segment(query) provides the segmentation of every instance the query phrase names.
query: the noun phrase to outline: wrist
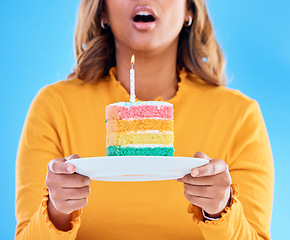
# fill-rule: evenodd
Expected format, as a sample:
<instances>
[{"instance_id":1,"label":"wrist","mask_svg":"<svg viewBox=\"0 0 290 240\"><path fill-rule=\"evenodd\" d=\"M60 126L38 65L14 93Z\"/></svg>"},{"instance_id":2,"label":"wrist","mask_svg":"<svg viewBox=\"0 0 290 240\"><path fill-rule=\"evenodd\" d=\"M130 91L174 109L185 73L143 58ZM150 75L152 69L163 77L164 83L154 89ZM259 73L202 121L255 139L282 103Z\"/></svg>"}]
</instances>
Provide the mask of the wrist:
<instances>
[{"instance_id":1,"label":"wrist","mask_svg":"<svg viewBox=\"0 0 290 240\"><path fill-rule=\"evenodd\" d=\"M63 231L67 231L71 230L72 226L71 227L72 214L66 214L58 211L54 206L51 200L49 199L48 198L47 207L49 218L50 220L57 229Z\"/></svg>"},{"instance_id":2,"label":"wrist","mask_svg":"<svg viewBox=\"0 0 290 240\"><path fill-rule=\"evenodd\" d=\"M221 214L225 212L226 207L230 207L232 205L232 201L233 191L231 187L230 188L230 192L228 201L225 207L222 211L219 212L214 214L210 214L205 211L202 208L202 213L205 220L217 220L221 218Z\"/></svg>"},{"instance_id":3,"label":"wrist","mask_svg":"<svg viewBox=\"0 0 290 240\"><path fill-rule=\"evenodd\" d=\"M202 209L201 212L202 210L202 214L205 222L205 220L207 220L212 221L217 220L221 218L221 213L219 214L209 214Z\"/></svg>"},{"instance_id":4,"label":"wrist","mask_svg":"<svg viewBox=\"0 0 290 240\"><path fill-rule=\"evenodd\" d=\"M214 214L210 214L206 212L203 210L203 214L206 219L209 218L216 220L217 219L221 218L221 213L225 212L224 211L224 208L221 212Z\"/></svg>"}]
</instances>

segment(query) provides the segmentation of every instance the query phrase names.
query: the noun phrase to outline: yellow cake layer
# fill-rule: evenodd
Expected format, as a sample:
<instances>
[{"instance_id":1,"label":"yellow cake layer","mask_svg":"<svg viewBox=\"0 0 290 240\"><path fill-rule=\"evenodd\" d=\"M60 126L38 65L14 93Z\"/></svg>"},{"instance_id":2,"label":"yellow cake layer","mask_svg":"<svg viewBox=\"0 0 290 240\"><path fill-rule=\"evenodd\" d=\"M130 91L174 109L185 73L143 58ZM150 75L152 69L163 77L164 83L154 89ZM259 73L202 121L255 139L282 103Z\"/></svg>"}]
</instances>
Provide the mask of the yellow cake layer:
<instances>
[{"instance_id":1,"label":"yellow cake layer","mask_svg":"<svg viewBox=\"0 0 290 240\"><path fill-rule=\"evenodd\" d=\"M107 133L108 134L116 132L128 132L135 131L133 132L139 131L150 130L169 131L173 132L173 120L153 119L138 119L134 120L130 120L132 121L126 120L110 120L106 123Z\"/></svg>"},{"instance_id":2,"label":"yellow cake layer","mask_svg":"<svg viewBox=\"0 0 290 240\"><path fill-rule=\"evenodd\" d=\"M156 144L173 145L174 136L172 132L170 133L129 133L122 132L118 133L112 133L108 135L107 136L107 147L120 145L125 146L129 144Z\"/></svg>"}]
</instances>

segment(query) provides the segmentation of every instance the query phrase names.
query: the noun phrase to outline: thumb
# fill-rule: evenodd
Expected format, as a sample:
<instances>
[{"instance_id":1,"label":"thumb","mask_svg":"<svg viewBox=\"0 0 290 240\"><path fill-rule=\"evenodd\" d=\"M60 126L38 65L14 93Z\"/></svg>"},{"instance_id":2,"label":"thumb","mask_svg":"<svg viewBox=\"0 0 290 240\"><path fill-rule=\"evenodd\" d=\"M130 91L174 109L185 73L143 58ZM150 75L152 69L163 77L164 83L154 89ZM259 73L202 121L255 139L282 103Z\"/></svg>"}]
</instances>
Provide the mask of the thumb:
<instances>
[{"instance_id":1,"label":"thumb","mask_svg":"<svg viewBox=\"0 0 290 240\"><path fill-rule=\"evenodd\" d=\"M58 159L54 159L47 164L48 171L53 172L55 174L70 174L74 173L75 169L75 168L72 164L66 163L65 162L66 160L62 158L56 158Z\"/></svg>"},{"instance_id":2,"label":"thumb","mask_svg":"<svg viewBox=\"0 0 290 240\"><path fill-rule=\"evenodd\" d=\"M65 157L65 161L66 161L79 158L81 157L77 154L72 154L74 155L71 155L67 157Z\"/></svg>"},{"instance_id":3,"label":"thumb","mask_svg":"<svg viewBox=\"0 0 290 240\"><path fill-rule=\"evenodd\" d=\"M64 157L66 163L67 171L70 173L74 173L75 171L75 166L71 164L70 164L66 161L79 158L81 157L77 154L74 154L69 156L65 158Z\"/></svg>"},{"instance_id":4,"label":"thumb","mask_svg":"<svg viewBox=\"0 0 290 240\"><path fill-rule=\"evenodd\" d=\"M212 159L202 152L199 151L194 154L194 158L200 158L209 160L213 160Z\"/></svg>"}]
</instances>

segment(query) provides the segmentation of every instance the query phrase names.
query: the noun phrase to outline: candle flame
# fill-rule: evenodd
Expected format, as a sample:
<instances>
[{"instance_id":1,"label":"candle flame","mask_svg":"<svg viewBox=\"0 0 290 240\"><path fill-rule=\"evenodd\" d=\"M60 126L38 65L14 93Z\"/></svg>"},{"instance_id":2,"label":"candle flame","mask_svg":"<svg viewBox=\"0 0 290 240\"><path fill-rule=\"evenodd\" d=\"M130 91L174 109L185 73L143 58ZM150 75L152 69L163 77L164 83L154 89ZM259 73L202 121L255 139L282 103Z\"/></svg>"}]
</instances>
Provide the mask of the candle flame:
<instances>
[{"instance_id":1,"label":"candle flame","mask_svg":"<svg viewBox=\"0 0 290 240\"><path fill-rule=\"evenodd\" d=\"M131 64L132 66L135 62L135 57L136 56L132 55L131 60Z\"/></svg>"}]
</instances>

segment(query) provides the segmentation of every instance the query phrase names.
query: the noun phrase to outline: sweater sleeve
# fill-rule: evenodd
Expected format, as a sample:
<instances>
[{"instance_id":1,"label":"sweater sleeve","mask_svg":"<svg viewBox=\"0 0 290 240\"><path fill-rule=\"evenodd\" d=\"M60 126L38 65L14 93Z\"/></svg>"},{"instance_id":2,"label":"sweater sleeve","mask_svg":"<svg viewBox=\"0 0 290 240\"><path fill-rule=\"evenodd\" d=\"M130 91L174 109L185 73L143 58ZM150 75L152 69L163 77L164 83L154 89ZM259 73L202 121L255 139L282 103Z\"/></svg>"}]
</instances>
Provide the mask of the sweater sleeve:
<instances>
[{"instance_id":1,"label":"sweater sleeve","mask_svg":"<svg viewBox=\"0 0 290 240\"><path fill-rule=\"evenodd\" d=\"M64 120L59 101L51 86L48 86L40 91L32 103L29 110L24 126L21 137L17 156L16 171L16 215L17 223L15 239L29 240L44 239L58 239L71 240L76 238L77 232L80 225L80 211L73 212L72 229L66 232L61 231L55 228L49 217L47 209L48 192L45 188L45 192L43 195L43 186L45 186L45 181L47 169L47 165L53 158L63 157L63 152L61 146L60 134Z\"/></svg>"},{"instance_id":2,"label":"sweater sleeve","mask_svg":"<svg viewBox=\"0 0 290 240\"><path fill-rule=\"evenodd\" d=\"M198 225L203 235L206 240L214 239L229 240L236 240L240 239L255 240L270 239L270 227L272 207L273 189L273 162L271 149L265 125L259 106L256 101L251 101L245 111L236 127L234 136L233 138L225 160L229 166L230 173L232 178L234 192L233 201L232 206L225 209L226 211L219 220L211 221L204 220L200 211L201 210L191 204L188 212L193 214L193 219Z\"/></svg>"}]
</instances>

